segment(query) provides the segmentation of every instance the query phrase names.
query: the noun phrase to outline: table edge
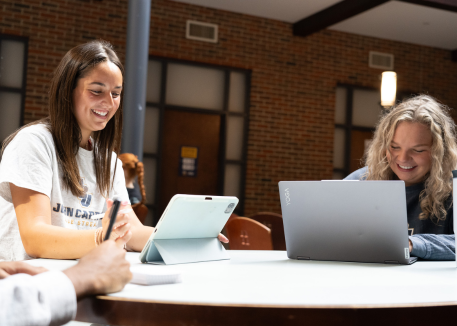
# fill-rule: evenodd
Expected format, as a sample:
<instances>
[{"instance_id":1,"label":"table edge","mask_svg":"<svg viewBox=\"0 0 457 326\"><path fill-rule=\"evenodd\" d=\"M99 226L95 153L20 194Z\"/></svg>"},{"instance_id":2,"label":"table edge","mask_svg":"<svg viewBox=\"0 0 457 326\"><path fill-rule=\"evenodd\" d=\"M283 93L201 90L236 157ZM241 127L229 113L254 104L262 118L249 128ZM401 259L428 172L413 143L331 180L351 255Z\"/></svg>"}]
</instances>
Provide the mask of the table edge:
<instances>
[{"instance_id":1,"label":"table edge","mask_svg":"<svg viewBox=\"0 0 457 326\"><path fill-rule=\"evenodd\" d=\"M285 305L263 304L248 304L216 303L206 302L208 303L181 301L151 300L145 299L138 299L121 297L117 297L105 295L98 295L94 299L121 302L137 302L155 304L180 305L199 306L228 307L237 307L244 308L242 307L257 308L269 308L286 309L290 308L299 309L375 309L398 308L436 307L451 306L457 306L457 301L440 302L420 303L383 304L362 304L340 305L311 305L307 304L299 305Z\"/></svg>"}]
</instances>

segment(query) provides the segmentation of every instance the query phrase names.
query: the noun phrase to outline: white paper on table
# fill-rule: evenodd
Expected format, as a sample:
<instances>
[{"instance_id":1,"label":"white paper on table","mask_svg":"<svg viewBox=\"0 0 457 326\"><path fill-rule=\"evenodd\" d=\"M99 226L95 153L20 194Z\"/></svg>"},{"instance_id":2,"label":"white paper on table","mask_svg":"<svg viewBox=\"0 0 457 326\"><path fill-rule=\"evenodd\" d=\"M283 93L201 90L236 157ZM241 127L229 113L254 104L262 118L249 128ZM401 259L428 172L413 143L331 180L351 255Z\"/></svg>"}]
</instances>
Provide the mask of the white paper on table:
<instances>
[{"instance_id":1,"label":"white paper on table","mask_svg":"<svg viewBox=\"0 0 457 326\"><path fill-rule=\"evenodd\" d=\"M133 264L130 269L133 275L133 277L130 283L142 285L154 285L165 284L182 283L182 275L181 271L174 269L163 268L163 266L159 266L147 264Z\"/></svg>"}]
</instances>

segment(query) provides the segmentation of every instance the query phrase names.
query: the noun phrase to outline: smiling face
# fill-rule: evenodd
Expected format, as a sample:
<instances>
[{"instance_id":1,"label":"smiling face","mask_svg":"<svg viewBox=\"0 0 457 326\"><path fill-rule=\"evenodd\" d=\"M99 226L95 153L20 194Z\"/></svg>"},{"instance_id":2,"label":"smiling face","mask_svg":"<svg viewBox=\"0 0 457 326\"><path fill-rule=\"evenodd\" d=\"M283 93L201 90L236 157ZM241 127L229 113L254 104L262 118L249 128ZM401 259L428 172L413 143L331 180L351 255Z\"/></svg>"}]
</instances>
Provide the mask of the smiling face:
<instances>
[{"instance_id":1,"label":"smiling face","mask_svg":"<svg viewBox=\"0 0 457 326\"><path fill-rule=\"evenodd\" d=\"M96 66L85 76L79 79L73 93L74 114L82 133L83 142L87 142L88 138L92 132L104 129L109 120L114 116L120 104L123 78L120 70L113 62L108 61L100 63Z\"/></svg>"},{"instance_id":2,"label":"smiling face","mask_svg":"<svg viewBox=\"0 0 457 326\"><path fill-rule=\"evenodd\" d=\"M393 138L389 148L386 153L391 168L400 180L405 181L405 185L408 186L419 183L424 181L426 175L430 172L432 161L431 155L432 141L432 135L429 127L423 124L415 122L407 122L405 121L398 124Z\"/></svg>"}]
</instances>

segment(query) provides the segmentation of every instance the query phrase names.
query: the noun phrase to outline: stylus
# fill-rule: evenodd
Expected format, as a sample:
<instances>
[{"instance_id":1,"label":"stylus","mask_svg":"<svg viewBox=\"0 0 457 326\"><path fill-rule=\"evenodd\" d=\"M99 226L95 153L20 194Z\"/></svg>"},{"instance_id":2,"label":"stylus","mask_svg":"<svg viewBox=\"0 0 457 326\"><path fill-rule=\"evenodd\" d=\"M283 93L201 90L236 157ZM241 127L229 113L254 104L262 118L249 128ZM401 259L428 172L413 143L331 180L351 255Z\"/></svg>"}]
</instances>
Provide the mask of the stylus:
<instances>
[{"instance_id":1,"label":"stylus","mask_svg":"<svg viewBox=\"0 0 457 326\"><path fill-rule=\"evenodd\" d=\"M121 203L119 200L115 199L111 210L110 220L109 225L107 231L105 235L104 241L108 240L110 236L111 232L117 217L118 212L120 207L120 203Z\"/></svg>"}]
</instances>

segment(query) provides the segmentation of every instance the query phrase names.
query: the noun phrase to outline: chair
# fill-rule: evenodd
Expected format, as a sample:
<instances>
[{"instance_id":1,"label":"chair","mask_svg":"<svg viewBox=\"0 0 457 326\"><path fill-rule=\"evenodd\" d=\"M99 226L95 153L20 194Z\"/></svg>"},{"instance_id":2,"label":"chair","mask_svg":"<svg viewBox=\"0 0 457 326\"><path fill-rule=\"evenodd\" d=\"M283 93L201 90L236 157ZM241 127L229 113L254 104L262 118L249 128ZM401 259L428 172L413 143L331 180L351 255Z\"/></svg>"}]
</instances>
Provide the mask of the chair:
<instances>
[{"instance_id":1,"label":"chair","mask_svg":"<svg viewBox=\"0 0 457 326\"><path fill-rule=\"evenodd\" d=\"M279 214L268 212L260 212L248 217L259 222L263 224L268 227L271 231L271 235L273 246L273 250L286 250L285 236L282 216Z\"/></svg>"},{"instance_id":2,"label":"chair","mask_svg":"<svg viewBox=\"0 0 457 326\"><path fill-rule=\"evenodd\" d=\"M273 248L270 229L261 223L245 217L233 217L226 223L225 230L230 241L229 243L230 249L235 250L272 250Z\"/></svg>"},{"instance_id":3,"label":"chair","mask_svg":"<svg viewBox=\"0 0 457 326\"><path fill-rule=\"evenodd\" d=\"M145 205L141 203L137 203L137 204L132 205L132 208L138 218L143 225L144 223L148 213L148 209Z\"/></svg>"}]
</instances>

